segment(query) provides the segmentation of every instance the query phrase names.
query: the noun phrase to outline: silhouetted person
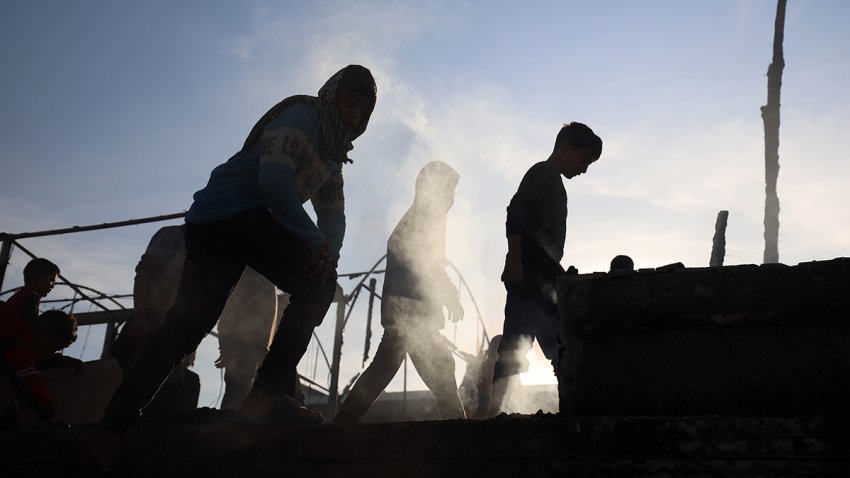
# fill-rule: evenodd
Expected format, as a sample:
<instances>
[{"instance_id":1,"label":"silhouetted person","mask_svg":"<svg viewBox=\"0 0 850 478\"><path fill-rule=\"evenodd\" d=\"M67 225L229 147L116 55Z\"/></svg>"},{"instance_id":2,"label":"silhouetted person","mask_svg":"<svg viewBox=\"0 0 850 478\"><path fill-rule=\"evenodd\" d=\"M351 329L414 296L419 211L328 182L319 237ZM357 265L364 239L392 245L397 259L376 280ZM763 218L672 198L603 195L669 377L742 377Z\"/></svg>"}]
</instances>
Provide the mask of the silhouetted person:
<instances>
[{"instance_id":1,"label":"silhouetted person","mask_svg":"<svg viewBox=\"0 0 850 478\"><path fill-rule=\"evenodd\" d=\"M616 255L612 260L610 264L609 272L622 271L634 271L634 262L629 256L625 255Z\"/></svg>"},{"instance_id":2,"label":"silhouetted person","mask_svg":"<svg viewBox=\"0 0 850 478\"><path fill-rule=\"evenodd\" d=\"M414 203L403 216L388 240L386 266L381 305L381 323L385 330L373 360L357 381L334 419L337 423L353 423L359 420L395 376L405 357L408 353L413 364L423 381L435 395L440 416L444 419L466 418L458 393L454 370L454 360L439 331L444 325L443 307L448 311L448 318L454 322L463 319L463 310L458 299L458 292L445 271L445 234L447 214L453 203L459 175L446 163L435 161L427 164L421 169L416 179Z\"/></svg>"},{"instance_id":3,"label":"silhouetted person","mask_svg":"<svg viewBox=\"0 0 850 478\"><path fill-rule=\"evenodd\" d=\"M0 309L0 322L17 317L27 320L35 319L39 314L40 301L53 289L60 271L57 265L45 258L36 258L29 261L24 268L23 272L24 280L24 285L11 296Z\"/></svg>"},{"instance_id":4,"label":"silhouetted person","mask_svg":"<svg viewBox=\"0 0 850 478\"><path fill-rule=\"evenodd\" d=\"M349 65L332 76L315 96L291 96L273 107L256 123L240 151L212 171L208 184L196 194L186 217L186 257L178 296L165 321L140 358L138 364L115 391L100 427L83 436L94 459L104 466L109 466L119 437L138 421L139 414L177 363L194 350L217 321L229 294L248 265L291 296L269 351L259 369L251 392L238 412L238 420L260 422L322 422L322 416L299 405L293 398L297 379L296 368L311 339L314 328L322 322L336 291L336 268L345 228L342 167L355 139L365 131L376 101L376 85L370 71L359 65ZM318 219L315 224L302 204L310 199Z\"/></svg>"},{"instance_id":5,"label":"silhouetted person","mask_svg":"<svg viewBox=\"0 0 850 478\"><path fill-rule=\"evenodd\" d=\"M169 309L174 305L185 259L184 233L186 225L161 227L151 238L135 269L135 276L133 286L133 315L124 326L118 336L113 350L125 376L130 373L145 345L162 325Z\"/></svg>"},{"instance_id":6,"label":"silhouetted person","mask_svg":"<svg viewBox=\"0 0 850 478\"><path fill-rule=\"evenodd\" d=\"M0 323L0 376L8 375L12 382L21 393L43 423L48 426L57 426L62 424L60 418L56 416L51 396L38 370L44 368L60 366L70 366L80 371L82 364L80 360L57 353L72 344L77 338L77 323L74 316L62 311L50 310L35 318L13 317ZM10 410L10 404L3 404L5 410ZM12 403L11 408L17 408Z\"/></svg>"},{"instance_id":7,"label":"silhouetted person","mask_svg":"<svg viewBox=\"0 0 850 478\"><path fill-rule=\"evenodd\" d=\"M498 357L498 346L502 336L496 335L490 339L487 349L483 350L473 359L467 361L467 367L462 381L459 390L468 418L488 418L490 413L490 405L492 393L492 380L496 361Z\"/></svg>"},{"instance_id":8,"label":"silhouetted person","mask_svg":"<svg viewBox=\"0 0 850 478\"><path fill-rule=\"evenodd\" d=\"M222 356L216 365L225 369L225 391L221 409L237 410L251 389L257 368L265 355L274 329L277 311L277 295L274 285L247 266L245 271L231 294L218 322L218 337ZM134 315L122 330L113 349L124 374L128 374L142 350L163 323L167 312L174 304L183 269L186 252L184 236L186 225L161 227L152 237L136 268L134 284ZM195 357L192 353L175 368L154 399L143 411L146 418L166 418L193 410L197 405L200 383L196 373L188 369L193 363Z\"/></svg>"},{"instance_id":9,"label":"silhouetted person","mask_svg":"<svg viewBox=\"0 0 850 478\"><path fill-rule=\"evenodd\" d=\"M224 369L225 388L220 407L224 410L238 410L251 390L257 370L268 352L276 326L276 318L278 307L278 298L276 288L259 273L248 267L243 274L231 295L221 315L217 326L220 356L216 363L217 367Z\"/></svg>"},{"instance_id":10,"label":"silhouetted person","mask_svg":"<svg viewBox=\"0 0 850 478\"><path fill-rule=\"evenodd\" d=\"M557 136L553 151L547 160L535 164L525 174L507 209L506 230L509 248L501 278L507 291L503 335L498 348L499 356L494 369L491 415L498 414L509 401L518 382L518 375L528 369L527 354L536 338L546 358L550 360L557 374L560 344L558 337L558 319L555 284L556 276L564 272L561 263L566 235L567 196L560 176L572 178L586 172L588 167L601 156L602 140L586 125L574 122L562 127Z\"/></svg>"}]
</instances>

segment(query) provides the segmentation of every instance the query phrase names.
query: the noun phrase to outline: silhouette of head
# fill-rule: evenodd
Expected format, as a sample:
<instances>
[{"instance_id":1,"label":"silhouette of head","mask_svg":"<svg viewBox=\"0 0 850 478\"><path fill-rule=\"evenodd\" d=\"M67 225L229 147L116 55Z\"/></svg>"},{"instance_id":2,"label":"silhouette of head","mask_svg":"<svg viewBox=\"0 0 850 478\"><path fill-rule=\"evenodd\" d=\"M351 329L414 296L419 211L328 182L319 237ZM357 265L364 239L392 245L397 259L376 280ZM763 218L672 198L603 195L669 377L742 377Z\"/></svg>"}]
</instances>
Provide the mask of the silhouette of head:
<instances>
[{"instance_id":1,"label":"silhouette of head","mask_svg":"<svg viewBox=\"0 0 850 478\"><path fill-rule=\"evenodd\" d=\"M613 258L610 264L610 272L617 271L634 271L634 265L633 261L629 256L623 255L618 255Z\"/></svg>"},{"instance_id":2,"label":"silhouette of head","mask_svg":"<svg viewBox=\"0 0 850 478\"><path fill-rule=\"evenodd\" d=\"M416 179L415 188L415 196L414 203L421 206L426 206L433 207L435 211L446 212L450 209L454 201L455 190L459 180L459 174L450 166L446 163L441 161L431 161L424 166L419 172Z\"/></svg>"},{"instance_id":3,"label":"silhouette of head","mask_svg":"<svg viewBox=\"0 0 850 478\"><path fill-rule=\"evenodd\" d=\"M601 156L602 148L602 139L594 133L592 129L582 123L572 122L563 126L556 137L555 150L565 142L568 142L574 149L589 149L593 152L594 161Z\"/></svg>"},{"instance_id":4,"label":"silhouette of head","mask_svg":"<svg viewBox=\"0 0 850 478\"><path fill-rule=\"evenodd\" d=\"M35 258L28 262L23 271L25 285L34 288L42 297L47 295L53 289L56 278L60 272L58 266L49 260L42 258Z\"/></svg>"}]
</instances>

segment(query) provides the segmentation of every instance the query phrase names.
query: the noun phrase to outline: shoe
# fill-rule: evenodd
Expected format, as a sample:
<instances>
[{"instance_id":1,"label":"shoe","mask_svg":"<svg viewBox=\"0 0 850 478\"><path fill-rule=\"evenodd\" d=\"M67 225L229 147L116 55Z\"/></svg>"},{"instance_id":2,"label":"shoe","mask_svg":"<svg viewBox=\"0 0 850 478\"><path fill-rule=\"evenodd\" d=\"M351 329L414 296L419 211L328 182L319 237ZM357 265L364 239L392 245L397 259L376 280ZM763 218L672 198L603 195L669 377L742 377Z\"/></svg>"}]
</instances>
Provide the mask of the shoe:
<instances>
[{"instance_id":1,"label":"shoe","mask_svg":"<svg viewBox=\"0 0 850 478\"><path fill-rule=\"evenodd\" d=\"M324 424L324 417L319 413L305 407L287 395L272 396L258 390L253 389L238 412L231 415L229 421L240 423L274 424Z\"/></svg>"}]
</instances>

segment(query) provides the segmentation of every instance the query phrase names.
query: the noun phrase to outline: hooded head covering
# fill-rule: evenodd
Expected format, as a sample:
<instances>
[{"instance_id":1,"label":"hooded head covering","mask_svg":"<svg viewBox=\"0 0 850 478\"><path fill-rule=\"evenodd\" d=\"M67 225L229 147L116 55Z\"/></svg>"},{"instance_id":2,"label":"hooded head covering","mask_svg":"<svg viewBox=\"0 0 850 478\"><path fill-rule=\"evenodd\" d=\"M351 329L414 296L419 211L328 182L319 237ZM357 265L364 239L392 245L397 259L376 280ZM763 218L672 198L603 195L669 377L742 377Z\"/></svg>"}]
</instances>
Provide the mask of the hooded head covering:
<instances>
[{"instance_id":1,"label":"hooded head covering","mask_svg":"<svg viewBox=\"0 0 850 478\"><path fill-rule=\"evenodd\" d=\"M252 129L243 146L242 151L246 150L259 139L266 124L288 107L298 102L306 103L320 112L320 136L319 153L322 157L343 163L352 162L346 155L353 147L352 142L365 131L376 101L376 85L369 69L359 65L350 65L335 73L319 90L317 96L299 95L288 97L274 106L262 116ZM371 102L362 116L360 124L352 131L347 131L340 120L336 105L337 91L353 89L355 93L364 93Z\"/></svg>"},{"instance_id":2,"label":"hooded head covering","mask_svg":"<svg viewBox=\"0 0 850 478\"><path fill-rule=\"evenodd\" d=\"M419 172L416 178L415 185L415 201L427 203L435 200L439 198L453 197L460 176L459 173L446 163L441 161L431 161L424 166Z\"/></svg>"}]
</instances>

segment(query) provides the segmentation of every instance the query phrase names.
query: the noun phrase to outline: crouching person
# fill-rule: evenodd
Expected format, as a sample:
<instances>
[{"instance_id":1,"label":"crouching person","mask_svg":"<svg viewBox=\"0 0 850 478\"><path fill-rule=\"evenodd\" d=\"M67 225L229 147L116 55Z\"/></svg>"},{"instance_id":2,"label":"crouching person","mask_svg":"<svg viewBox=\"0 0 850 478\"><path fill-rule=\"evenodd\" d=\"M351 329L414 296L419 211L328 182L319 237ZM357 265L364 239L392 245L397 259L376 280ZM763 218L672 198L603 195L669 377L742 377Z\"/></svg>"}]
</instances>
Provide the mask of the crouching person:
<instances>
[{"instance_id":1,"label":"crouching person","mask_svg":"<svg viewBox=\"0 0 850 478\"><path fill-rule=\"evenodd\" d=\"M118 438L138 421L141 412L176 364L193 351L215 325L231 291L248 265L290 296L279 327L250 392L235 418L243 421L321 423L324 417L303 407L293 399L297 377L296 368L311 339L314 328L321 323L336 292L336 268L345 228L342 168L353 141L365 131L376 100L376 86L369 69L353 64L334 74L315 96L291 96L271 108L252 129L240 151L213 170L206 186L197 193L187 215L185 237L187 253L175 304L135 367L114 393L100 426L82 438L93 459L103 467L109 467L120 442ZM310 199L318 219L315 224L302 205Z\"/></svg>"},{"instance_id":2,"label":"crouching person","mask_svg":"<svg viewBox=\"0 0 850 478\"><path fill-rule=\"evenodd\" d=\"M82 367L82 361L57 353L72 344L77 338L77 323L73 315L57 310L52 310L43 313L35 319L27 320L20 317L14 317L0 323L0 374L9 376L12 383L21 393L43 423L47 426L63 426L60 418L56 416L51 396L45 383L40 374L39 369L61 366L70 366L78 370ZM3 404L4 407L16 407L17 403Z\"/></svg>"}]
</instances>

